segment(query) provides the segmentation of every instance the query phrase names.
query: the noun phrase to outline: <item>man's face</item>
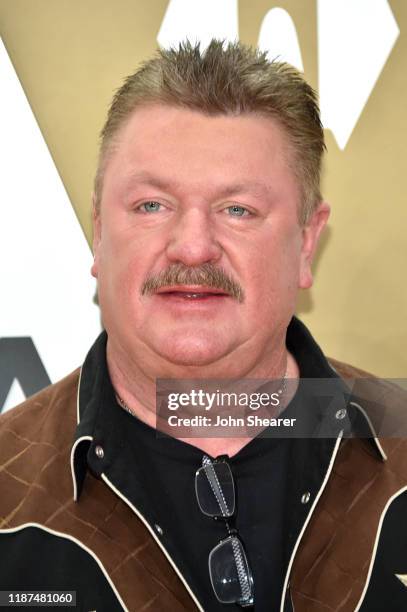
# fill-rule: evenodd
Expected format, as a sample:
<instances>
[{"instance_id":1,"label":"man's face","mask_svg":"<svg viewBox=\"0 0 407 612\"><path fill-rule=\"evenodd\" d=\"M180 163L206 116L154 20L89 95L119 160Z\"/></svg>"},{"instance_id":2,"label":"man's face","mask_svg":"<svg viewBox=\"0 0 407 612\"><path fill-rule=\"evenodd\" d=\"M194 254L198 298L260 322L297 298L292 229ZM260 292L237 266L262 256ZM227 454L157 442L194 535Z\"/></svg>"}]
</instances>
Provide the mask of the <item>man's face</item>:
<instances>
[{"instance_id":1,"label":"man's face","mask_svg":"<svg viewBox=\"0 0 407 612\"><path fill-rule=\"evenodd\" d=\"M103 321L110 339L131 358L144 356L168 363L191 366L232 363L239 359L255 363L273 350L274 345L284 339L285 331L295 309L298 287L309 287L312 281L309 266L319 233L328 215L327 206L321 205L306 229L298 225L299 185L292 169L293 158L285 132L274 120L253 114L234 116L207 116L195 111L159 105L138 108L117 135L117 145L106 163L100 213L95 215L94 253L95 261L92 271L97 278ZM186 270L186 282L166 285L165 272L174 268ZM212 275L204 277L204 285L187 273L201 268L220 273L215 290ZM144 282L151 277L150 290L143 292ZM232 282L225 286L226 275Z\"/></svg>"}]
</instances>

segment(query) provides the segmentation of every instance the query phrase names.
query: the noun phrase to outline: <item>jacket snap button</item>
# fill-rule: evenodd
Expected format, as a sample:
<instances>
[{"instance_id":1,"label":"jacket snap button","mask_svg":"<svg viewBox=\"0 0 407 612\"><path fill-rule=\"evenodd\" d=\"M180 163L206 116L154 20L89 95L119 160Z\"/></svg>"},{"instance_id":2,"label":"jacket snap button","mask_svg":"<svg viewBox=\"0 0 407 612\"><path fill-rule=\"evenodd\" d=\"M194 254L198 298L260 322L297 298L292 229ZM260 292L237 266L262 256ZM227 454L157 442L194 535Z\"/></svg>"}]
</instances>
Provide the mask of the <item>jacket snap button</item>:
<instances>
[{"instance_id":1,"label":"jacket snap button","mask_svg":"<svg viewBox=\"0 0 407 612\"><path fill-rule=\"evenodd\" d=\"M347 412L346 409L341 409L336 412L335 417L336 419L341 420L346 417Z\"/></svg>"},{"instance_id":2,"label":"jacket snap button","mask_svg":"<svg viewBox=\"0 0 407 612\"><path fill-rule=\"evenodd\" d=\"M163 531L161 527L159 526L161 525L155 524L154 526L156 530L159 535L163 535Z\"/></svg>"},{"instance_id":3,"label":"jacket snap button","mask_svg":"<svg viewBox=\"0 0 407 612\"><path fill-rule=\"evenodd\" d=\"M301 499L301 503L303 504L307 504L309 501L311 496L310 492L306 492L302 495Z\"/></svg>"},{"instance_id":4,"label":"jacket snap button","mask_svg":"<svg viewBox=\"0 0 407 612\"><path fill-rule=\"evenodd\" d=\"M104 451L102 447L103 446L97 445L95 448L95 452L96 456L100 459L103 459L104 457Z\"/></svg>"}]
</instances>

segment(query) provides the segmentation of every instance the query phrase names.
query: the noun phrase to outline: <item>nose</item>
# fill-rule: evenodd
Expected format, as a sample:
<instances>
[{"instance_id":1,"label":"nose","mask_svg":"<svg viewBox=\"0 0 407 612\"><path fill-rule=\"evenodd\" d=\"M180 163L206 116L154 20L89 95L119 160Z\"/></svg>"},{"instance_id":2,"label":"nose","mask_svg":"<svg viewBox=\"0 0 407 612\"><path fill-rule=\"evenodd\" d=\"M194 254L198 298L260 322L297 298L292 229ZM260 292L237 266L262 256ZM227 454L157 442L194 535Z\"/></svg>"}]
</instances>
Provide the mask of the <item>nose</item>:
<instances>
[{"instance_id":1,"label":"nose","mask_svg":"<svg viewBox=\"0 0 407 612\"><path fill-rule=\"evenodd\" d=\"M222 252L219 242L216 240L214 222L211 216L210 212L195 208L191 208L179 215L175 222L168 242L167 251L167 256L170 261L174 263L182 263L189 266L197 266L206 263L215 263L220 259Z\"/></svg>"}]
</instances>

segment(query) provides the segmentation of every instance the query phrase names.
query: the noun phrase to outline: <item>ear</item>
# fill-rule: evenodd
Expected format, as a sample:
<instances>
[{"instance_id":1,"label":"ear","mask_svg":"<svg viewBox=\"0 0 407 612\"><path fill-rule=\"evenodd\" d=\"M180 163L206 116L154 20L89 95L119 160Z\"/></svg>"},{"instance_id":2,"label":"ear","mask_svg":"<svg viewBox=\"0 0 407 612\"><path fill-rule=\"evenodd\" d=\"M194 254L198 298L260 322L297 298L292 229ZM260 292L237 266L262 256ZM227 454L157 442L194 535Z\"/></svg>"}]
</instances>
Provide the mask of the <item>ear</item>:
<instances>
[{"instance_id":1,"label":"ear","mask_svg":"<svg viewBox=\"0 0 407 612\"><path fill-rule=\"evenodd\" d=\"M321 202L315 210L307 223L302 230L302 244L300 260L299 287L303 289L310 288L313 283L313 278L311 266L316 251L320 236L328 220L330 212L330 206L325 202Z\"/></svg>"},{"instance_id":2,"label":"ear","mask_svg":"<svg viewBox=\"0 0 407 612\"><path fill-rule=\"evenodd\" d=\"M93 232L93 245L92 247L94 259L91 269L91 273L96 279L98 276L98 265L99 247L101 239L101 220L100 211L97 206L96 197L94 192L92 195L92 210Z\"/></svg>"}]
</instances>

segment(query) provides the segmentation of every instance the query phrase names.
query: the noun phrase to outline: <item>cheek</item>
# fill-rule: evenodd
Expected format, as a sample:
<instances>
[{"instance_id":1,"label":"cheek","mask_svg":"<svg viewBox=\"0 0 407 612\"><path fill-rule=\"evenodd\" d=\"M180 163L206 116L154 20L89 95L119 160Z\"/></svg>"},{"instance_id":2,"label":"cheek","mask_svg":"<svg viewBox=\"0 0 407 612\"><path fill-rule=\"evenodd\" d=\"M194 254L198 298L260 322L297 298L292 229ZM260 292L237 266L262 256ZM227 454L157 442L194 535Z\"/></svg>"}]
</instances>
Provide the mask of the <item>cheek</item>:
<instances>
[{"instance_id":1,"label":"cheek","mask_svg":"<svg viewBox=\"0 0 407 612\"><path fill-rule=\"evenodd\" d=\"M247 260L248 264L248 282L252 290L253 295L260 293L264 298L278 302L282 301L286 298L290 299L291 295L296 293L298 286L300 266L300 244L295 234L286 236L282 234L256 241L256 245L252 247Z\"/></svg>"},{"instance_id":2,"label":"cheek","mask_svg":"<svg viewBox=\"0 0 407 612\"><path fill-rule=\"evenodd\" d=\"M126 300L135 292L135 288L141 283L140 277L141 273L141 263L136 244L127 240L122 236L111 233L105 233L102 238L99 249L97 266L98 270L98 280L100 292L110 299L120 294L122 300Z\"/></svg>"}]
</instances>

